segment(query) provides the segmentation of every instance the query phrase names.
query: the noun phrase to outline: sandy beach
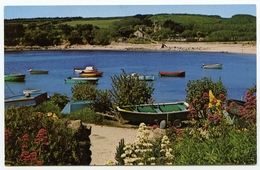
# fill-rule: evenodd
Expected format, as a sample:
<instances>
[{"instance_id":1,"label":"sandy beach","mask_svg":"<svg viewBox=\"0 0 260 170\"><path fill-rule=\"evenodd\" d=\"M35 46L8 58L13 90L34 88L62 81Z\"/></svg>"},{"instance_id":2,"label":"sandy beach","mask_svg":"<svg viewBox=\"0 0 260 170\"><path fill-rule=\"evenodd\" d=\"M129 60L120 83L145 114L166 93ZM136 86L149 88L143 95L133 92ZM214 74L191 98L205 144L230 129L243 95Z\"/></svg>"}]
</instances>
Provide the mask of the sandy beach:
<instances>
[{"instance_id":1,"label":"sandy beach","mask_svg":"<svg viewBox=\"0 0 260 170\"><path fill-rule=\"evenodd\" d=\"M91 145L90 149L92 152L92 157L91 155L92 160L90 164L91 165L104 165L110 160L111 160L116 163L115 159L116 147L119 146L120 139L124 139L126 143L127 142L133 143L135 141L137 133L137 129L129 128L122 128L114 127L102 126L90 124L91 128L91 136L90 134Z\"/></svg>"},{"instance_id":2,"label":"sandy beach","mask_svg":"<svg viewBox=\"0 0 260 170\"><path fill-rule=\"evenodd\" d=\"M147 51L145 50L152 51L179 51L202 52L209 52L230 53L239 53L252 54L256 54L256 42L239 42L235 43L231 42L227 43L228 42L209 42L211 43L203 42L171 42L165 43L166 47L162 48L162 43L141 44L121 43L113 42L109 45L104 46L96 45L70 45L50 46L46 47L32 46L5 46L5 51L9 51L32 50L140 50Z\"/></svg>"}]
</instances>

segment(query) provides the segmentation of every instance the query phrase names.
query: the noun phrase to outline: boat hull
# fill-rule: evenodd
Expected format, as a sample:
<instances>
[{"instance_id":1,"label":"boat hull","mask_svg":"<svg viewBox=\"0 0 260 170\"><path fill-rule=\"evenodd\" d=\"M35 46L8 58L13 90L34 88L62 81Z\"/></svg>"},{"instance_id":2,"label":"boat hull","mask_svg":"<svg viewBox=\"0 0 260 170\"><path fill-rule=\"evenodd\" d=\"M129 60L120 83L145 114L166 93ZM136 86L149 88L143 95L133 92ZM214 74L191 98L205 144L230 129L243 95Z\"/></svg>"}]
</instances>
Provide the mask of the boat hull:
<instances>
[{"instance_id":1,"label":"boat hull","mask_svg":"<svg viewBox=\"0 0 260 170\"><path fill-rule=\"evenodd\" d=\"M33 70L29 72L31 73L29 74L48 74L50 72L46 70Z\"/></svg>"},{"instance_id":2,"label":"boat hull","mask_svg":"<svg viewBox=\"0 0 260 170\"><path fill-rule=\"evenodd\" d=\"M31 93L28 95L18 95L9 97L5 97L5 108L8 108L12 106L18 107L25 106L35 106L47 100L47 92L40 93L34 92L36 93Z\"/></svg>"},{"instance_id":3,"label":"boat hull","mask_svg":"<svg viewBox=\"0 0 260 170\"><path fill-rule=\"evenodd\" d=\"M187 117L189 113L188 106L189 105L185 102L174 102L172 103L165 103L149 105L138 105L130 107L117 107L117 109L123 119L136 124L145 123L151 125L155 125L153 124L159 123L164 120L167 122L170 121L173 125L176 120L180 121L187 120Z\"/></svg>"},{"instance_id":4,"label":"boat hull","mask_svg":"<svg viewBox=\"0 0 260 170\"><path fill-rule=\"evenodd\" d=\"M99 79L97 78L92 77L88 78L87 77L85 78L80 77L77 77L73 78L66 78L65 81L67 84L83 83L89 83L87 82L93 83L97 83Z\"/></svg>"},{"instance_id":5,"label":"boat hull","mask_svg":"<svg viewBox=\"0 0 260 170\"><path fill-rule=\"evenodd\" d=\"M103 72L85 72L81 73L82 77L101 77L103 74Z\"/></svg>"},{"instance_id":6,"label":"boat hull","mask_svg":"<svg viewBox=\"0 0 260 170\"><path fill-rule=\"evenodd\" d=\"M203 69L222 69L222 64L205 64L201 67L203 67Z\"/></svg>"},{"instance_id":7,"label":"boat hull","mask_svg":"<svg viewBox=\"0 0 260 170\"><path fill-rule=\"evenodd\" d=\"M185 71L171 72L169 72L159 71L159 76L164 77L185 77L185 73L186 75Z\"/></svg>"},{"instance_id":8,"label":"boat hull","mask_svg":"<svg viewBox=\"0 0 260 170\"><path fill-rule=\"evenodd\" d=\"M5 75L4 78L5 81L16 81L20 82L25 81L25 74L8 74L10 75Z\"/></svg>"}]
</instances>

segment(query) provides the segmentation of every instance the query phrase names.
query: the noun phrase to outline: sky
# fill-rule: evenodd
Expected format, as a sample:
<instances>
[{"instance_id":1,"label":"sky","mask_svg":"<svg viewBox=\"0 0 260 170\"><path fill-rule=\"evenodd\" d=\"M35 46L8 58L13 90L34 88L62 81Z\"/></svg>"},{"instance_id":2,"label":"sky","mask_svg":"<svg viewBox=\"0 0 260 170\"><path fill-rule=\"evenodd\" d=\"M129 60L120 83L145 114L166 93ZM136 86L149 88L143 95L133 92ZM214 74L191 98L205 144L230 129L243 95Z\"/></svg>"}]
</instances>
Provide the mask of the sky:
<instances>
[{"instance_id":1,"label":"sky","mask_svg":"<svg viewBox=\"0 0 260 170\"><path fill-rule=\"evenodd\" d=\"M184 13L191 14L214 15L218 15L224 18L230 18L234 15L239 14L247 14L255 16L257 15L257 3L251 0L244 1L236 0L235 3L228 4L224 3L219 3L220 1L216 1L217 3L204 3L207 1L202 1L196 0L196 2L202 2L197 4L191 3L184 3L180 4L172 3L165 1L165 3L155 3L151 0L149 0L149 3L144 4L136 3L132 3L136 0L126 3L103 3L107 1L103 0L101 4L96 0L97 3L81 3L77 0L73 0L74 4L66 3L66 0L62 1L59 3L49 3L54 1L57 2L59 1L53 0L48 3L48 0L43 3L38 4L32 3L25 3L21 4L21 2L13 3L8 2L3 4L4 15L4 19L26 18L49 17L75 17L79 16L84 18L93 17L109 17L128 16L132 16L138 14L158 14L163 13L186 14ZM8 0L11 1L17 1L15 0ZM159 0L163 2L165 0Z\"/></svg>"}]
</instances>

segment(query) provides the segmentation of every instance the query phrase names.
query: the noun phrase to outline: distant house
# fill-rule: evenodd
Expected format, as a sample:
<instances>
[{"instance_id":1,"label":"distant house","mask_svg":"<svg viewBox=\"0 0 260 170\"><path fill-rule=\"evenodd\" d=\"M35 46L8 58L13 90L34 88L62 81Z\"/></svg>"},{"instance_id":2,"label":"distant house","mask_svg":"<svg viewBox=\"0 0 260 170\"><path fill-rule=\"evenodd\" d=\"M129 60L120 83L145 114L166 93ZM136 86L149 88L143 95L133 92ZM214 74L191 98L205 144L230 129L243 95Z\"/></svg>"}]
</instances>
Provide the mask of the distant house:
<instances>
[{"instance_id":1,"label":"distant house","mask_svg":"<svg viewBox=\"0 0 260 170\"><path fill-rule=\"evenodd\" d=\"M142 30L143 29L138 29L138 30L134 32L134 36L144 38L145 34Z\"/></svg>"}]
</instances>

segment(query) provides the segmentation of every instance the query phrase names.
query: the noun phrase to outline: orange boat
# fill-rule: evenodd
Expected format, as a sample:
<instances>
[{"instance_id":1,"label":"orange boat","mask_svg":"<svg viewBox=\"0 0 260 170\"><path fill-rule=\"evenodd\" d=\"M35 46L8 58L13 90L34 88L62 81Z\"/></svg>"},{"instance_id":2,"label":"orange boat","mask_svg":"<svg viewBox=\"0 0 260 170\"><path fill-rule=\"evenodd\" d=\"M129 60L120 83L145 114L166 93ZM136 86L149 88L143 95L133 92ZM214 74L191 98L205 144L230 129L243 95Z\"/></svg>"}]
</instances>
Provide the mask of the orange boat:
<instances>
[{"instance_id":1,"label":"orange boat","mask_svg":"<svg viewBox=\"0 0 260 170\"><path fill-rule=\"evenodd\" d=\"M101 77L103 74L103 72L83 72L80 74L84 77Z\"/></svg>"},{"instance_id":2,"label":"orange boat","mask_svg":"<svg viewBox=\"0 0 260 170\"><path fill-rule=\"evenodd\" d=\"M185 77L185 71L170 72L159 71L159 76L164 76L167 77L165 76L170 77Z\"/></svg>"}]
</instances>

